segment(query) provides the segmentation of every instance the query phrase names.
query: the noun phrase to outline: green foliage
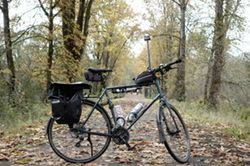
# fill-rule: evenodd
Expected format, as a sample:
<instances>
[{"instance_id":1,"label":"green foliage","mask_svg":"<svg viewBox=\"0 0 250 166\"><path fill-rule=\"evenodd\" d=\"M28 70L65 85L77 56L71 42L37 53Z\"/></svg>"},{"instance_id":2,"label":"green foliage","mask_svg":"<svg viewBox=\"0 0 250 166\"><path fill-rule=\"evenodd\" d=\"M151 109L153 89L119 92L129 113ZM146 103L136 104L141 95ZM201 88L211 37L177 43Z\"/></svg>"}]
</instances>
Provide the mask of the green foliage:
<instances>
[{"instance_id":1,"label":"green foliage","mask_svg":"<svg viewBox=\"0 0 250 166\"><path fill-rule=\"evenodd\" d=\"M46 67L47 66L43 65L46 58L44 55L43 49L38 49L43 47L43 45L38 46L36 42L32 41L26 45L20 44L15 46L15 51L16 55L15 62L17 70L16 75L17 80L15 92L10 95L9 94L6 84L6 77L8 77L8 72L1 72L0 79L0 95L0 130L6 132L15 129L19 128L24 124L31 123L32 120L44 117L45 113L42 107L45 107L40 103L46 98L45 89L45 71ZM2 70L6 71L6 69Z\"/></svg>"},{"instance_id":2,"label":"green foliage","mask_svg":"<svg viewBox=\"0 0 250 166\"><path fill-rule=\"evenodd\" d=\"M31 124L35 120L41 120L45 118L48 118L47 114L47 110L48 110L46 106L40 103L34 103L22 101L23 102L19 101L19 103L14 103L17 105L13 106L11 105L1 99L0 108L0 130L4 132L5 133L12 132L21 129L23 125Z\"/></svg>"},{"instance_id":3,"label":"green foliage","mask_svg":"<svg viewBox=\"0 0 250 166\"><path fill-rule=\"evenodd\" d=\"M250 131L246 126L242 128L240 128L236 126L231 126L233 127L227 128L224 129L225 133L233 136L239 139L244 139L250 141Z\"/></svg>"},{"instance_id":4,"label":"green foliage","mask_svg":"<svg viewBox=\"0 0 250 166\"><path fill-rule=\"evenodd\" d=\"M216 126L216 125L223 126L222 130L227 134L228 134L236 138L243 139L250 141L250 127L249 129L250 123L250 107L238 107L236 111L234 107L233 109L230 104L226 103L221 104L220 107L220 111L208 110L206 105L202 102L194 101L192 102L174 102L174 103L184 116L186 120L187 119L198 125L202 125L211 126L211 125Z\"/></svg>"},{"instance_id":5,"label":"green foliage","mask_svg":"<svg viewBox=\"0 0 250 166\"><path fill-rule=\"evenodd\" d=\"M128 54L128 42L134 35L136 31L138 31L137 25L130 22L133 16L133 12L132 12L130 7L122 0L114 1L106 1L100 0L95 2L96 4L93 10L95 14L92 19L91 24L91 33L89 37L89 44L92 48L93 54L93 59L97 65L101 67L105 67L114 68L117 60L121 57Z\"/></svg>"}]
</instances>

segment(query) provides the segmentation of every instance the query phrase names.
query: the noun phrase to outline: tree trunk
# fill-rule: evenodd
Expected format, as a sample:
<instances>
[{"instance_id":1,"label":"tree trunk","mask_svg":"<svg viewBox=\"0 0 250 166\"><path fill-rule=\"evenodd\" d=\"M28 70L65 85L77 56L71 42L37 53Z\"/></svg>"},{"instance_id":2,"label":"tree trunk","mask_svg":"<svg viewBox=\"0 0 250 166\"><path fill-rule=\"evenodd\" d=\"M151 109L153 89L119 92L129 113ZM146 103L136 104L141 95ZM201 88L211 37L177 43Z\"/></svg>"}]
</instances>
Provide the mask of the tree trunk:
<instances>
[{"instance_id":1,"label":"tree trunk","mask_svg":"<svg viewBox=\"0 0 250 166\"><path fill-rule=\"evenodd\" d=\"M77 17L75 20L76 16L76 10L75 8L76 0L66 0L60 3L60 5L62 10L62 18L63 24L62 28L64 41L64 45L66 52L67 61L67 73L69 81L72 82L76 80L76 73L79 73L80 68L81 70L80 63L81 59L85 49L86 41L88 34L89 23L91 14L91 8L94 0L90 0L88 1L84 0L80 0L79 3L79 7Z\"/></svg>"},{"instance_id":2,"label":"tree trunk","mask_svg":"<svg viewBox=\"0 0 250 166\"><path fill-rule=\"evenodd\" d=\"M211 84L212 75L214 60L215 44L213 43L216 43L216 35L213 36L213 40L212 42L213 44L211 50L211 54L208 61L208 67L206 77L204 89L204 102L207 103L208 101L209 95L210 89L209 91Z\"/></svg>"},{"instance_id":3,"label":"tree trunk","mask_svg":"<svg viewBox=\"0 0 250 166\"><path fill-rule=\"evenodd\" d=\"M180 4L181 12L181 23L180 36L179 57L182 61L183 62L178 65L177 74L176 78L177 78L175 86L174 95L173 93L174 98L178 100L179 101L184 101L186 96L185 95L185 45L186 41L185 26L185 22L186 4L185 0L182 0L182 3Z\"/></svg>"},{"instance_id":4,"label":"tree trunk","mask_svg":"<svg viewBox=\"0 0 250 166\"><path fill-rule=\"evenodd\" d=\"M79 4L79 8L77 18L77 24L80 31L82 31L83 27L84 18L85 8L85 0L80 0Z\"/></svg>"},{"instance_id":5,"label":"tree trunk","mask_svg":"<svg viewBox=\"0 0 250 166\"><path fill-rule=\"evenodd\" d=\"M208 62L208 68L205 80L204 91L204 102L207 103L208 101L208 96L209 88L211 83L212 71L213 60L213 56L211 55Z\"/></svg>"},{"instance_id":6,"label":"tree trunk","mask_svg":"<svg viewBox=\"0 0 250 166\"><path fill-rule=\"evenodd\" d=\"M108 38L106 39L105 40L104 45L104 49L102 53L102 67L107 68L109 68L111 66L110 61L111 56L110 54L110 50L109 52L108 48L112 43L111 39L112 37L112 33L110 33Z\"/></svg>"},{"instance_id":7,"label":"tree trunk","mask_svg":"<svg viewBox=\"0 0 250 166\"><path fill-rule=\"evenodd\" d=\"M48 31L47 40L49 44L47 56L47 64L46 75L47 81L46 79L47 84L46 91L48 94L50 83L51 85L52 79L52 65L54 49L54 43L53 45L54 39L54 18L58 13L54 15L53 13L53 9L57 6L57 2L56 0L53 4L53 0L50 0L49 3L49 11L46 10L41 0L38 0L41 8L46 16L47 16L49 23L48 27Z\"/></svg>"},{"instance_id":8,"label":"tree trunk","mask_svg":"<svg viewBox=\"0 0 250 166\"><path fill-rule=\"evenodd\" d=\"M80 52L82 54L84 53L86 45L86 43L89 31L88 32L89 28L89 23L91 16L91 10L94 0L89 0L89 4L88 2L87 7L85 15L84 25L83 29L84 27L83 32L83 39L82 43L83 42Z\"/></svg>"},{"instance_id":9,"label":"tree trunk","mask_svg":"<svg viewBox=\"0 0 250 166\"><path fill-rule=\"evenodd\" d=\"M52 3L51 3L50 7L49 20L49 34L48 38L49 46L48 50L47 67L47 93L49 89L48 89L52 81L52 65L54 49L53 38L54 24L53 20L54 18L53 14ZM50 1L52 2L52 0Z\"/></svg>"},{"instance_id":10,"label":"tree trunk","mask_svg":"<svg viewBox=\"0 0 250 166\"><path fill-rule=\"evenodd\" d=\"M66 0L63 2L65 3L61 5L62 7L62 23L63 21L62 28L64 42L64 46L68 54L72 54L70 55L75 59L80 59L78 54L76 53L75 42L74 40L75 36L75 30L74 32L75 26L75 0Z\"/></svg>"},{"instance_id":11,"label":"tree trunk","mask_svg":"<svg viewBox=\"0 0 250 166\"><path fill-rule=\"evenodd\" d=\"M15 90L16 79L15 70L15 66L13 57L12 52L12 43L11 39L10 24L9 13L8 0L2 0L2 4L3 6L1 7L3 15L4 27L4 31L5 49L6 55L8 68L10 71L10 75L8 83L9 93L12 94Z\"/></svg>"},{"instance_id":12,"label":"tree trunk","mask_svg":"<svg viewBox=\"0 0 250 166\"><path fill-rule=\"evenodd\" d=\"M225 60L224 53L224 45L226 36L226 32L225 25L223 19L224 19L223 10L223 0L216 0L215 3L215 22L214 27L215 25L214 31L214 35L212 55L214 57L214 61L212 69L212 74L211 83L209 91L208 104L211 107L216 109L218 105L218 99L220 91L221 85L222 72Z\"/></svg>"},{"instance_id":13,"label":"tree trunk","mask_svg":"<svg viewBox=\"0 0 250 166\"><path fill-rule=\"evenodd\" d=\"M78 35L76 29L75 14L76 16L75 11L76 11L75 6L76 1L74 0L64 0L66 1L61 1L62 17L62 23L63 21L62 28L63 36L65 52L65 58L67 74L67 79L68 77L69 82L74 82L76 79L76 74L77 74L80 67L81 56L79 51L79 47L76 44L77 40L79 43L80 39L78 38L79 36L79 32Z\"/></svg>"}]
</instances>

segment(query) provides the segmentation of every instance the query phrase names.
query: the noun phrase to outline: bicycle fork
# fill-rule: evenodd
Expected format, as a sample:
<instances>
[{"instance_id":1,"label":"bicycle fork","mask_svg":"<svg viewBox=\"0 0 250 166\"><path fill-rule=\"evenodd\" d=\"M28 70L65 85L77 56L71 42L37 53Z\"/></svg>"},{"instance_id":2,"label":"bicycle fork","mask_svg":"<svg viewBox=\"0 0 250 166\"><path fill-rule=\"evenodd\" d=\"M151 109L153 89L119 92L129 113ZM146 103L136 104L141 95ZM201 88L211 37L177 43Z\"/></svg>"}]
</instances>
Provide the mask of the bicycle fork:
<instances>
[{"instance_id":1,"label":"bicycle fork","mask_svg":"<svg viewBox=\"0 0 250 166\"><path fill-rule=\"evenodd\" d=\"M165 139L165 138L161 122L161 112L163 108L163 106L161 105L156 114L156 121L159 134L159 141L160 143L164 143Z\"/></svg>"},{"instance_id":2,"label":"bicycle fork","mask_svg":"<svg viewBox=\"0 0 250 166\"><path fill-rule=\"evenodd\" d=\"M156 120L157 126L159 133L159 139L160 143L164 143L165 139L164 131L162 130L164 130L162 126L162 123L165 123L167 132L171 135L174 135L179 133L180 131L180 129L179 129L174 117L173 116L171 110L170 105L166 100L165 98L162 98L160 102L160 106L156 114ZM165 116L163 112L163 109L166 107L169 111L171 120L175 123L173 123L174 125L175 130L173 131L171 131L171 128L170 128L168 123L167 122L168 119ZM163 120L165 121L162 121Z\"/></svg>"}]
</instances>

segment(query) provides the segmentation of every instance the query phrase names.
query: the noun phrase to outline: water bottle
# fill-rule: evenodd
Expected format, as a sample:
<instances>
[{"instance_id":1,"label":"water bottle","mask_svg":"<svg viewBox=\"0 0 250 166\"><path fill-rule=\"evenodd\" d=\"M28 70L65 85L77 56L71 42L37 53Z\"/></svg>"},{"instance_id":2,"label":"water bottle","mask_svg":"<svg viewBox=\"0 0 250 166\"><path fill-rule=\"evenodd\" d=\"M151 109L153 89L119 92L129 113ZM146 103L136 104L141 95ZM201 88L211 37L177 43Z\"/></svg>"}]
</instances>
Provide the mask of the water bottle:
<instances>
[{"instance_id":1,"label":"water bottle","mask_svg":"<svg viewBox=\"0 0 250 166\"><path fill-rule=\"evenodd\" d=\"M139 113L143 108L144 107L143 103L138 103L132 110L129 114L127 118L127 122L132 123L137 117Z\"/></svg>"},{"instance_id":2,"label":"water bottle","mask_svg":"<svg viewBox=\"0 0 250 166\"><path fill-rule=\"evenodd\" d=\"M118 105L114 106L114 112L116 121L118 126L125 126L125 121L123 109L122 109L121 105Z\"/></svg>"}]
</instances>

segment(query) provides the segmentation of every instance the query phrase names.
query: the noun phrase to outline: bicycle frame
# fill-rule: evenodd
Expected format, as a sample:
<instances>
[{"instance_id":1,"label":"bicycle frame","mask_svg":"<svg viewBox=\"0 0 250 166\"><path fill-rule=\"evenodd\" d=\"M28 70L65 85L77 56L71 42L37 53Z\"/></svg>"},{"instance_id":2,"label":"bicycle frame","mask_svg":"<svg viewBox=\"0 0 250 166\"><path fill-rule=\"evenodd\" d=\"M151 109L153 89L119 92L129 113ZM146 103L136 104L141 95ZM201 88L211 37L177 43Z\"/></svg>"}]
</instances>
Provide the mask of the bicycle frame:
<instances>
[{"instance_id":1,"label":"bicycle frame","mask_svg":"<svg viewBox=\"0 0 250 166\"><path fill-rule=\"evenodd\" d=\"M124 93L128 92L132 89L140 89L143 87L135 84L122 86L106 87L105 82L102 82L103 88L103 90L97 101L91 111L87 117L85 123L84 121L83 126L88 120L97 106L98 104L99 106L104 97L106 97L108 102L109 108L111 111L113 121L116 126L117 123L115 117L114 108L114 104L113 104L108 92L111 91L121 91L120 93ZM157 78L152 85L155 85L157 89L158 93L148 105L140 112L138 116L127 128L127 130L130 130L134 125L147 111L157 100L160 100L160 107L165 104L168 106L169 104L166 98L164 93L162 91L160 85L160 80ZM159 123L157 117L157 124ZM120 92L116 92L118 93Z\"/></svg>"}]
</instances>

